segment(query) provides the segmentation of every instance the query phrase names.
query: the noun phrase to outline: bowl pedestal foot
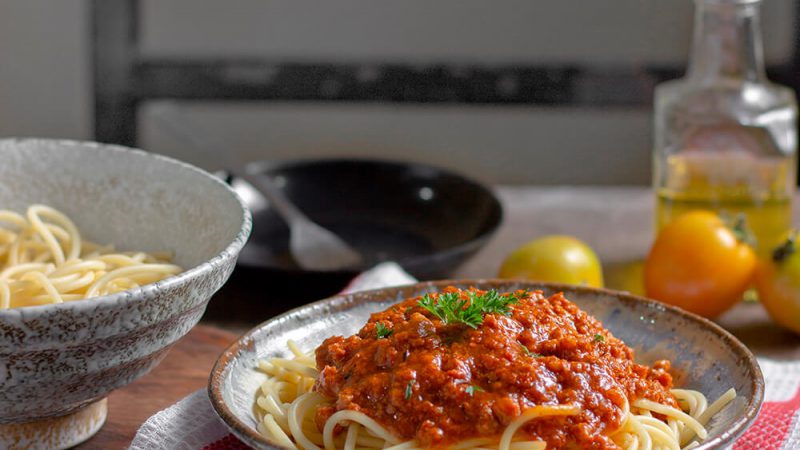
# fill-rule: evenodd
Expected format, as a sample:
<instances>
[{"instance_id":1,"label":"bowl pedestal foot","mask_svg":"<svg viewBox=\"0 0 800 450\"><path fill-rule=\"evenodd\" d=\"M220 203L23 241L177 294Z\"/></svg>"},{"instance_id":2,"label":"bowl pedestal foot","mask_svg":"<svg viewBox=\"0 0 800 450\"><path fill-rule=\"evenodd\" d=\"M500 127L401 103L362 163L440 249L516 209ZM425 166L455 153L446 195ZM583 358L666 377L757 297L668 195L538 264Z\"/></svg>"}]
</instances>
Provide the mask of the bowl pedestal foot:
<instances>
[{"instance_id":1,"label":"bowl pedestal foot","mask_svg":"<svg viewBox=\"0 0 800 450\"><path fill-rule=\"evenodd\" d=\"M19 449L54 450L67 449L85 441L97 433L105 422L107 415L107 400L104 398L64 416L44 419L32 422L5 424L0 424L0 448L12 450Z\"/></svg>"}]
</instances>

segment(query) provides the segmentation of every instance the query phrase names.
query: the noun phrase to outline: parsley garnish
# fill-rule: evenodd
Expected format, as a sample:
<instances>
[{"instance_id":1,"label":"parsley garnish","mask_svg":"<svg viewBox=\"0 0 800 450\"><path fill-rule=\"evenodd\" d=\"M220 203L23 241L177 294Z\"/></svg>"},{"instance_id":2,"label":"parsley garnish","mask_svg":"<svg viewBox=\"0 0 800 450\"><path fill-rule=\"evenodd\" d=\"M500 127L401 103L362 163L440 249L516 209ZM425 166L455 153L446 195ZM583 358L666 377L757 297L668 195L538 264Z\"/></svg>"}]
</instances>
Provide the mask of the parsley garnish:
<instances>
[{"instance_id":1,"label":"parsley garnish","mask_svg":"<svg viewBox=\"0 0 800 450\"><path fill-rule=\"evenodd\" d=\"M604 336L600 334L595 334L594 337L594 341L597 342L604 342L605 340Z\"/></svg>"},{"instance_id":2,"label":"parsley garnish","mask_svg":"<svg viewBox=\"0 0 800 450\"><path fill-rule=\"evenodd\" d=\"M520 344L520 345L523 350L527 355L535 358L542 357L543 355L533 352L530 351L526 346L521 343Z\"/></svg>"},{"instance_id":3,"label":"parsley garnish","mask_svg":"<svg viewBox=\"0 0 800 450\"><path fill-rule=\"evenodd\" d=\"M418 301L418 305L425 309L446 324L450 323L463 324L472 328L477 328L483 321L485 314L493 314L510 315L509 305L519 302L519 298L514 294L502 295L495 290L491 290L482 294L472 291L467 292L467 299L461 299L461 292L453 292L441 293L435 299L428 293Z\"/></svg>"},{"instance_id":4,"label":"parsley garnish","mask_svg":"<svg viewBox=\"0 0 800 450\"><path fill-rule=\"evenodd\" d=\"M376 328L377 339L381 339L385 338L389 336L393 333L392 329L388 328L382 323L378 322L376 325L375 330Z\"/></svg>"},{"instance_id":5,"label":"parsley garnish","mask_svg":"<svg viewBox=\"0 0 800 450\"><path fill-rule=\"evenodd\" d=\"M466 388L465 392L471 396L475 395L474 394L474 392L484 391L484 389L479 386L474 385L470 385Z\"/></svg>"},{"instance_id":6,"label":"parsley garnish","mask_svg":"<svg viewBox=\"0 0 800 450\"><path fill-rule=\"evenodd\" d=\"M410 380L407 385L405 389L404 398L405 400L409 400L413 392L413 387L415 383L415 380Z\"/></svg>"}]
</instances>

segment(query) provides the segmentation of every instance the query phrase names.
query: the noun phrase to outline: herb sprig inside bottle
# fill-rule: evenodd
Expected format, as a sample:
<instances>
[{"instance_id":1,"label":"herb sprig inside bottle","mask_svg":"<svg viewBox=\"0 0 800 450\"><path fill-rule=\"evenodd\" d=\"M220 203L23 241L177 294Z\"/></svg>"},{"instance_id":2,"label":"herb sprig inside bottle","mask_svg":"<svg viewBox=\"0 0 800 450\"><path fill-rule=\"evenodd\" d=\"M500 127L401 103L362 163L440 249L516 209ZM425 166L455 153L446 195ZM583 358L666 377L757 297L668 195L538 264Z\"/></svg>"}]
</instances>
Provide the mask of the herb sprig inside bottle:
<instances>
[{"instance_id":1,"label":"herb sprig inside bottle","mask_svg":"<svg viewBox=\"0 0 800 450\"><path fill-rule=\"evenodd\" d=\"M462 298L460 293L456 292L441 293L435 298L429 294L424 295L418 302L419 306L425 309L446 324L462 324L474 329L483 323L485 314L493 314L510 315L510 305L519 302L520 298L513 294L502 295L495 290L490 290L482 293L471 291L467 292L467 299ZM528 294L524 292L523 297Z\"/></svg>"}]
</instances>

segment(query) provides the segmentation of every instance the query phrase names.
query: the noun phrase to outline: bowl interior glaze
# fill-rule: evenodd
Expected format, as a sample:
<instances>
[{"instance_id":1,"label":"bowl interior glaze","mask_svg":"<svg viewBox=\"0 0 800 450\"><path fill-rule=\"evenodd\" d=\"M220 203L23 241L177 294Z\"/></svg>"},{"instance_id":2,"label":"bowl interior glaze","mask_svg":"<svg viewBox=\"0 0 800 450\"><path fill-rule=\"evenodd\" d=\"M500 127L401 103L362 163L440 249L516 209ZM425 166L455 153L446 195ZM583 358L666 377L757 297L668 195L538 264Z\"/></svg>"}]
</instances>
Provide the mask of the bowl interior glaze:
<instances>
[{"instance_id":1,"label":"bowl interior glaze","mask_svg":"<svg viewBox=\"0 0 800 450\"><path fill-rule=\"evenodd\" d=\"M266 376L254 369L258 360L273 356L289 356L286 340L294 340L303 349L313 349L329 336L353 334L365 323L370 314L406 298L438 290L449 285L506 291L521 289L541 289L547 294L563 291L567 298L603 322L604 326L636 351L636 361L647 364L666 358L671 360L676 386L699 390L712 401L732 386L739 395L730 405L714 417L707 426L710 436L698 449L721 449L742 433L756 417L763 398L763 378L755 358L738 340L715 324L692 314L646 299L612 291L574 286L495 280L463 280L431 282L339 296L302 307L263 323L242 337L221 356L212 372L209 389L211 400L216 411L238 437L257 448L276 448L255 432L256 421L252 409L256 391Z\"/></svg>"}]
</instances>

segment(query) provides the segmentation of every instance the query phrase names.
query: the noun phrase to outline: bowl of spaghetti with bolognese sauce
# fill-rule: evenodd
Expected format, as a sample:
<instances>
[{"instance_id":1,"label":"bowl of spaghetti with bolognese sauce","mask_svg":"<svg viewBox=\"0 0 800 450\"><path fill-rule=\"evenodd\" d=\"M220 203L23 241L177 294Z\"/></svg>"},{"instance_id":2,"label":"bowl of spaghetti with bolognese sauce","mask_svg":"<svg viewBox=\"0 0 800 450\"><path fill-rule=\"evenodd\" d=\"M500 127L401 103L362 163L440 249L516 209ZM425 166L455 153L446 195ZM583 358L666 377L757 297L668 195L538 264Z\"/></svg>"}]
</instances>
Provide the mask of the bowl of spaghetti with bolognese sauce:
<instances>
[{"instance_id":1,"label":"bowl of spaghetti with bolognese sauce","mask_svg":"<svg viewBox=\"0 0 800 450\"><path fill-rule=\"evenodd\" d=\"M500 280L458 280L430 282L338 296L299 308L267 321L242 337L222 355L213 369L208 392L215 410L236 436L256 448L283 448L313 450L387 448L402 450L425 448L523 450L566 449L717 449L729 444L750 425L758 413L763 397L763 377L753 355L735 338L715 324L685 311L624 293L586 287Z\"/></svg>"}]
</instances>

